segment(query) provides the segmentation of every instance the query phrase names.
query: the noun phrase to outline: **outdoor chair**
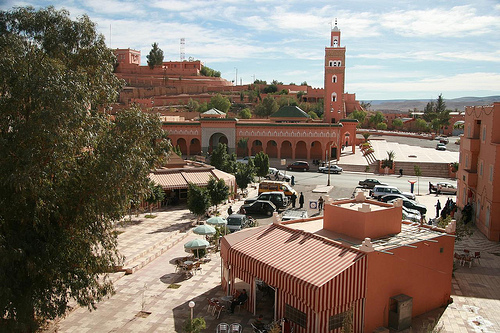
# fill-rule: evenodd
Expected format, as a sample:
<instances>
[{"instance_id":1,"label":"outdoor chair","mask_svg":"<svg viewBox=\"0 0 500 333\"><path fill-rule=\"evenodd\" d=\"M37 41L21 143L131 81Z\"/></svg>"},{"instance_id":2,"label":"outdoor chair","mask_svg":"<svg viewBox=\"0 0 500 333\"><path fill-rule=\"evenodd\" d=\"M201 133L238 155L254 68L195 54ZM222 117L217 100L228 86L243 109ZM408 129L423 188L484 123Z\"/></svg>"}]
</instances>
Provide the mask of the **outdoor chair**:
<instances>
[{"instance_id":1,"label":"outdoor chair","mask_svg":"<svg viewBox=\"0 0 500 333\"><path fill-rule=\"evenodd\" d=\"M455 251L454 255L454 259L459 263L457 264L463 265L463 263L465 256L457 253Z\"/></svg>"},{"instance_id":2,"label":"outdoor chair","mask_svg":"<svg viewBox=\"0 0 500 333\"><path fill-rule=\"evenodd\" d=\"M232 333L241 333L242 331L242 326L238 323L233 323L230 325L230 329L229 332Z\"/></svg>"},{"instance_id":3,"label":"outdoor chair","mask_svg":"<svg viewBox=\"0 0 500 333\"><path fill-rule=\"evenodd\" d=\"M216 332L217 333L229 333L229 324L225 323L220 323L217 325Z\"/></svg>"},{"instance_id":4,"label":"outdoor chair","mask_svg":"<svg viewBox=\"0 0 500 333\"><path fill-rule=\"evenodd\" d=\"M207 298L207 302L208 306L207 308L207 312L212 312L212 316L213 314L213 313L217 304L217 302L216 300L211 298Z\"/></svg>"},{"instance_id":5,"label":"outdoor chair","mask_svg":"<svg viewBox=\"0 0 500 333\"><path fill-rule=\"evenodd\" d=\"M472 265L473 261L473 257L472 257L467 256L463 258L462 264L464 267L466 263L467 264L469 265L469 269Z\"/></svg>"},{"instance_id":6,"label":"outdoor chair","mask_svg":"<svg viewBox=\"0 0 500 333\"><path fill-rule=\"evenodd\" d=\"M225 310L225 306L218 303L217 303L215 307L215 309L213 315L217 314L216 318L218 319L220 317L220 313Z\"/></svg>"},{"instance_id":7,"label":"outdoor chair","mask_svg":"<svg viewBox=\"0 0 500 333\"><path fill-rule=\"evenodd\" d=\"M196 275L197 270L198 271L202 272L200 271L202 271L201 262L197 261L199 262L197 262L193 265L193 269Z\"/></svg>"},{"instance_id":8,"label":"outdoor chair","mask_svg":"<svg viewBox=\"0 0 500 333\"><path fill-rule=\"evenodd\" d=\"M238 313L241 309L241 306L243 306L247 303L248 299L248 297L245 301L240 304L237 304L236 307L238 309Z\"/></svg>"},{"instance_id":9,"label":"outdoor chair","mask_svg":"<svg viewBox=\"0 0 500 333\"><path fill-rule=\"evenodd\" d=\"M253 327L254 333L266 333L267 331L268 330L262 329L260 329L256 327L252 322L251 325L252 329Z\"/></svg>"},{"instance_id":10,"label":"outdoor chair","mask_svg":"<svg viewBox=\"0 0 500 333\"><path fill-rule=\"evenodd\" d=\"M474 255L474 259L478 261L479 264L480 262L481 255L480 252L475 252Z\"/></svg>"}]
</instances>

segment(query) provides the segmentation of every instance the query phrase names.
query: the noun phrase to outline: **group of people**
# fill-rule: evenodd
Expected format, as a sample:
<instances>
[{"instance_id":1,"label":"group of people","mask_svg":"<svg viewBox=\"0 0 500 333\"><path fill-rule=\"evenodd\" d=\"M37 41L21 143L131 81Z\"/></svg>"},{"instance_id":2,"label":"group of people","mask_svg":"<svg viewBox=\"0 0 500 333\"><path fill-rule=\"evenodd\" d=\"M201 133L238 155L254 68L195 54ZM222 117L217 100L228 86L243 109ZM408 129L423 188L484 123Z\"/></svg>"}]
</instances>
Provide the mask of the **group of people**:
<instances>
[{"instance_id":1,"label":"group of people","mask_svg":"<svg viewBox=\"0 0 500 333\"><path fill-rule=\"evenodd\" d=\"M291 204L292 208L296 208L296 205L297 195L294 193L293 192L290 198L291 200ZM299 198L299 208L302 209L305 201L303 193L301 191Z\"/></svg>"},{"instance_id":2,"label":"group of people","mask_svg":"<svg viewBox=\"0 0 500 333\"><path fill-rule=\"evenodd\" d=\"M436 208L436 218L440 217L444 219L453 212L457 211L456 210L456 205L454 201L450 198L448 198L443 208L442 207L440 202L438 198L437 202L435 206Z\"/></svg>"}]
</instances>

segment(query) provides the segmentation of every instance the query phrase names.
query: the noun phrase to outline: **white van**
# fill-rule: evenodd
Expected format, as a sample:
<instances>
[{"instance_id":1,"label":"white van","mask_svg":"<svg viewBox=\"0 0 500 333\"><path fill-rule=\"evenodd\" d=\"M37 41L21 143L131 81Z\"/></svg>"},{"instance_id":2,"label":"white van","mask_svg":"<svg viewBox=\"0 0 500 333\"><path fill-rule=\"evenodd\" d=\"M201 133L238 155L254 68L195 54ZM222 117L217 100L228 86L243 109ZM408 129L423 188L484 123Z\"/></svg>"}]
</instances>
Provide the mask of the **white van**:
<instances>
[{"instance_id":1,"label":"white van","mask_svg":"<svg viewBox=\"0 0 500 333\"><path fill-rule=\"evenodd\" d=\"M392 194L401 194L408 198L408 199L415 200L415 196L413 193L403 192L402 192L397 188L393 186L377 185L370 192L370 196L378 200L383 196L385 195Z\"/></svg>"}]
</instances>

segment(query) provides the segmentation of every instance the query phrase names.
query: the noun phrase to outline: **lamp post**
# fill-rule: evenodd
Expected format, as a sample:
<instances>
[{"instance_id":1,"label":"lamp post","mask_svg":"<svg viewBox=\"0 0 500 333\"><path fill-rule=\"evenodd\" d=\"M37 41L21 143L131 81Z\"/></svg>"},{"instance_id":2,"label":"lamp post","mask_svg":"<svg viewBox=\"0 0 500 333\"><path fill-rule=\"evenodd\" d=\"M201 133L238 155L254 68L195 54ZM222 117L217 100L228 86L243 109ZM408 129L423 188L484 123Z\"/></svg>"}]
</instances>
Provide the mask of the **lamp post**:
<instances>
[{"instance_id":1,"label":"lamp post","mask_svg":"<svg viewBox=\"0 0 500 333\"><path fill-rule=\"evenodd\" d=\"M333 145L329 142L328 146L327 155L327 163L328 171L327 186L329 186L331 185L330 178L330 171L331 167L330 163L331 157L331 145ZM332 125L332 119L331 117L333 112L333 108L332 106L330 110L329 129L329 139L332 140L332 135L331 131Z\"/></svg>"},{"instance_id":2,"label":"lamp post","mask_svg":"<svg viewBox=\"0 0 500 333\"><path fill-rule=\"evenodd\" d=\"M191 322L193 319L193 313L195 305L195 302L194 301L190 301L188 304L190 308L191 312Z\"/></svg>"}]
</instances>

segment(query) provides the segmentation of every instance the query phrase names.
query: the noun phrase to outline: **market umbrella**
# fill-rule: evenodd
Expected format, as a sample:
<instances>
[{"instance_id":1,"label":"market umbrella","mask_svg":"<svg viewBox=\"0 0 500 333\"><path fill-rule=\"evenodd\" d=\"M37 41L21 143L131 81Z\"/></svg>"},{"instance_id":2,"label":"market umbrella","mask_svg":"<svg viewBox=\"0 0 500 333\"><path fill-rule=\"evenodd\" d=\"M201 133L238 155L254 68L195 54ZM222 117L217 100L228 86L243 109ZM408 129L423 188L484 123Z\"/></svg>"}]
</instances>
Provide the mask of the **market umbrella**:
<instances>
[{"instance_id":1,"label":"market umbrella","mask_svg":"<svg viewBox=\"0 0 500 333\"><path fill-rule=\"evenodd\" d=\"M198 250L207 248L209 246L209 242L203 239L196 238L184 244L184 247L186 251L191 252L196 249L197 253L197 257L198 256Z\"/></svg>"},{"instance_id":2,"label":"market umbrella","mask_svg":"<svg viewBox=\"0 0 500 333\"><path fill-rule=\"evenodd\" d=\"M193 231L195 234L202 235L212 235L216 233L216 229L213 227L209 225L205 224L201 225L200 225L193 229Z\"/></svg>"},{"instance_id":3,"label":"market umbrella","mask_svg":"<svg viewBox=\"0 0 500 333\"><path fill-rule=\"evenodd\" d=\"M206 222L207 224L219 226L220 225L226 225L227 223L227 222L226 218L219 216L213 216L206 220Z\"/></svg>"}]
</instances>

